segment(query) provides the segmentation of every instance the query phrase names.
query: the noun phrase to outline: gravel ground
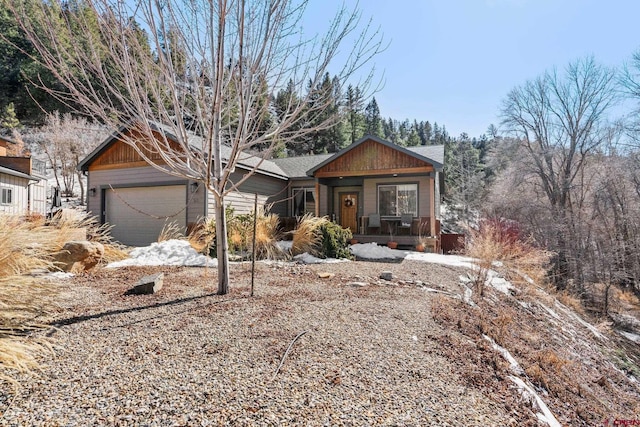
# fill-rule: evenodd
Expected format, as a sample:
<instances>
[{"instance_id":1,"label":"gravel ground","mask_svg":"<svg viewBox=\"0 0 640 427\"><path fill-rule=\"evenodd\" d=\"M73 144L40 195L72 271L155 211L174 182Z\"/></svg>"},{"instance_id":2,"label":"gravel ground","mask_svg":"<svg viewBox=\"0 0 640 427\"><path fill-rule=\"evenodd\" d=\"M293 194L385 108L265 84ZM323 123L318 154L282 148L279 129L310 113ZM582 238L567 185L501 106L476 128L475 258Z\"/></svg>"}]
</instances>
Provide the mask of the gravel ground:
<instances>
[{"instance_id":1,"label":"gravel ground","mask_svg":"<svg viewBox=\"0 0 640 427\"><path fill-rule=\"evenodd\" d=\"M77 277L63 284L62 309L54 315L58 328L49 331L56 352L39 374L19 377L22 387L17 396L5 398L3 425L478 425L506 425L510 419L493 399L467 387L447 359L433 354L436 343L428 337L439 332L429 313L430 294L416 285L417 279L432 287L456 286L457 273L450 268L414 262L394 263L353 262L309 267L292 264L258 264L255 298L247 298L250 275L247 265L233 265L231 292L228 296L214 296L215 271L189 268L126 268ZM164 289L152 296L132 296L124 294L139 277L157 271L165 271ZM391 283L376 278L383 269L395 272ZM276 373L289 344L303 331ZM320 279L317 272L331 272L336 277ZM364 287L349 285L353 281L369 283Z\"/></svg>"},{"instance_id":2,"label":"gravel ground","mask_svg":"<svg viewBox=\"0 0 640 427\"><path fill-rule=\"evenodd\" d=\"M215 270L173 267L133 267L103 270L61 282L60 310L52 315L55 327L45 331L54 346L55 357L47 357L42 372L16 376L22 385L16 396L5 383L0 398L1 426L83 426L87 425L194 426L220 425L259 426L342 426L394 425L413 426L484 426L535 425L531 411L505 404L504 396L468 382L460 365L455 363L445 350L448 333L431 315L432 304L439 302L435 290L460 294L459 269L417 262L384 263L356 262L307 266L288 263L257 264L255 297L249 298L250 271L248 264L233 264L230 295L215 296ZM134 296L125 293L141 276L160 271L165 272L164 287L157 295ZM377 278L383 269L394 272L391 283ZM319 278L320 272L334 274L329 278ZM513 389L504 392L518 397ZM368 283L363 287L352 282Z\"/></svg>"}]
</instances>

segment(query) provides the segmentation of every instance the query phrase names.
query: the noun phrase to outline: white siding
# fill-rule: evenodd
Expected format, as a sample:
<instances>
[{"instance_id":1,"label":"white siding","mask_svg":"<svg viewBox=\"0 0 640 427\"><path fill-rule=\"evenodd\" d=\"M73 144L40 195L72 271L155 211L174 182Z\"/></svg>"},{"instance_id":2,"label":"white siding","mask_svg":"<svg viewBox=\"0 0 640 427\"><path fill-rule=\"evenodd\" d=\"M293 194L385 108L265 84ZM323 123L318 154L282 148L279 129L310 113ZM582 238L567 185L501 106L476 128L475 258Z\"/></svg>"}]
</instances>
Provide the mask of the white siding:
<instances>
[{"instance_id":1,"label":"white siding","mask_svg":"<svg viewBox=\"0 0 640 427\"><path fill-rule=\"evenodd\" d=\"M11 204L4 204L0 203L0 213L16 215L21 215L27 213L28 209L28 191L27 187L29 183L28 179L0 173L0 188L11 189Z\"/></svg>"},{"instance_id":2,"label":"white siding","mask_svg":"<svg viewBox=\"0 0 640 427\"><path fill-rule=\"evenodd\" d=\"M42 179L36 183L33 183L30 188L31 206L31 212L38 213L44 215L47 213L47 192L48 188L46 179Z\"/></svg>"}]
</instances>

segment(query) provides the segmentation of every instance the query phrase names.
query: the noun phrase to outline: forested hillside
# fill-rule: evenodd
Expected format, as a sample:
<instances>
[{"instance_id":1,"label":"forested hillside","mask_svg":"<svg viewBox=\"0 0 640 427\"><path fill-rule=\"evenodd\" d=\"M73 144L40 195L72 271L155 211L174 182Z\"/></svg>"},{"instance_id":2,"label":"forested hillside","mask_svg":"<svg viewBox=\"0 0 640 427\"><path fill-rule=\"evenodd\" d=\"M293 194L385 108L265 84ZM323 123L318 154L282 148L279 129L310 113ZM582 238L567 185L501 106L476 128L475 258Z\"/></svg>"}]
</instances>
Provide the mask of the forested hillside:
<instances>
[{"instance_id":1,"label":"forested hillside","mask_svg":"<svg viewBox=\"0 0 640 427\"><path fill-rule=\"evenodd\" d=\"M485 135L449 135L444 124L425 117L403 118L384 117L373 91L348 83L327 72L305 86L292 81L271 87L269 79L259 76L260 87L249 108L256 112L254 134L259 136L274 123L288 121L290 106L303 98L305 110L287 125L286 132L276 133L273 138L249 147L256 152L263 150L272 158L336 152L369 133L402 146L445 144L445 226L462 232L480 226L482 217L497 219L513 233L530 238L535 244L554 252L550 277L558 288L592 299L594 286L605 287L596 304L606 310L606 297L612 285L640 293L640 159L637 103L640 98L640 54L630 53L630 63L618 69L601 66L596 58L584 58L543 73L504 94L504 102L499 107L501 122L488 125ZM55 132L55 119L71 113L67 120L86 112L57 80L15 20L5 1L0 4L0 113L2 132L45 144ZM157 62L171 61L174 78L186 87L195 82L206 85L208 81L187 65L188 53L171 29L155 40L133 19L127 23L127 42L143 48L140 58ZM69 45L100 41L104 34L97 26L96 15L81 3L64 3L59 18L82 16L83 30L68 27L58 38ZM114 68L105 46L91 46L107 74ZM224 95L229 107L221 119L224 124L237 120L232 93ZM180 116L184 123L193 123L194 132L202 131L195 116ZM74 163L91 147L73 148L76 156L63 161ZM114 111L128 99L112 97L110 107ZM39 1L33 0L25 10L37 14ZM89 115L85 128L101 124ZM87 146L98 143L95 139L82 142ZM96 95L107 99L110 92ZM311 132L297 132L301 129L316 129Z\"/></svg>"}]
</instances>

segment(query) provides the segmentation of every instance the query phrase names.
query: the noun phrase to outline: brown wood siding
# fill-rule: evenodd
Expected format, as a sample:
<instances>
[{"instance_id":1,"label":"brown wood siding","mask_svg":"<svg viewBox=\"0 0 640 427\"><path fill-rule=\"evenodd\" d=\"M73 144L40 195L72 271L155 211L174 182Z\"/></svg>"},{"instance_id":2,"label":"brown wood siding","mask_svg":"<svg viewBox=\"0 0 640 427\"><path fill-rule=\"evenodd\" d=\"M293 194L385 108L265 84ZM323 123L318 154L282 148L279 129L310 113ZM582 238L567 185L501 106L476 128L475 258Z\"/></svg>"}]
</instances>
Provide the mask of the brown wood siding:
<instances>
[{"instance_id":1,"label":"brown wood siding","mask_svg":"<svg viewBox=\"0 0 640 427\"><path fill-rule=\"evenodd\" d=\"M137 150L120 139L117 139L96 158L93 161L89 166L89 171L99 170L121 168L127 168L147 165ZM156 164L165 164L159 153L151 151L141 145L140 148L145 154L150 159ZM142 143L145 138L133 132L127 131L132 139L138 139ZM178 150L178 145L172 141L169 141L173 150ZM162 136L154 132L159 140Z\"/></svg>"},{"instance_id":2,"label":"brown wood siding","mask_svg":"<svg viewBox=\"0 0 640 427\"><path fill-rule=\"evenodd\" d=\"M398 173L425 173L433 170L433 165L399 151L397 149L372 141L366 141L332 161L315 172L315 177L356 176L362 176L379 174Z\"/></svg>"}]
</instances>

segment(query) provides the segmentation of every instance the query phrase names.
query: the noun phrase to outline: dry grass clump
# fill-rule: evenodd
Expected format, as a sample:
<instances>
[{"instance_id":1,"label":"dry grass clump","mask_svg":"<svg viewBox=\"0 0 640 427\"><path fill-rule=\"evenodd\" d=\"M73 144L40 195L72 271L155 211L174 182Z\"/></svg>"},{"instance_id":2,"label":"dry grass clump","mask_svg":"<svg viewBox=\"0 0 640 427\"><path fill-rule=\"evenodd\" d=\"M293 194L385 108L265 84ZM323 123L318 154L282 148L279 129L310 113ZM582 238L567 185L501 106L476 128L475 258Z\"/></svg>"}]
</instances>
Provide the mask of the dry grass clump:
<instances>
[{"instance_id":1,"label":"dry grass clump","mask_svg":"<svg viewBox=\"0 0 640 427\"><path fill-rule=\"evenodd\" d=\"M4 373L0 374L0 379L13 382L6 370L24 371L37 368L36 355L50 348L45 340L36 340L30 336L30 332L39 328L42 317L54 306L56 288L52 283L29 275L32 271L55 270L53 255L61 250L65 243L71 240L86 239L102 243L105 248L105 261L120 259L126 256L122 248L112 243L109 233L110 227L97 225L92 217L86 214L66 213L57 216L47 223L44 217L36 215L21 217L13 215L0 215L0 368Z\"/></svg>"},{"instance_id":2,"label":"dry grass clump","mask_svg":"<svg viewBox=\"0 0 640 427\"><path fill-rule=\"evenodd\" d=\"M297 255L307 252L311 254L316 254L322 240L322 235L318 231L321 226L329 222L329 219L325 217L319 217L309 214L305 214L299 221L293 236L292 249L292 255Z\"/></svg>"},{"instance_id":3,"label":"dry grass clump","mask_svg":"<svg viewBox=\"0 0 640 427\"><path fill-rule=\"evenodd\" d=\"M481 295L483 291L483 286L494 261L500 261L511 274L509 278L513 283L526 286L535 283L544 283L547 272L547 267L551 254L534 246L530 239L523 238L520 229L516 223L500 219L484 219L477 230L472 230L465 254L475 259L480 269L476 284Z\"/></svg>"},{"instance_id":4,"label":"dry grass clump","mask_svg":"<svg viewBox=\"0 0 640 427\"><path fill-rule=\"evenodd\" d=\"M104 253L101 263L104 264L124 259L128 256L124 246L113 241L111 234L112 225L108 224L98 224L96 218L84 212L77 212L73 211L60 215L56 215L47 225L47 229L53 236L53 241L55 248L55 252L59 251L64 245L68 241L85 239L94 242L101 243L104 248Z\"/></svg>"},{"instance_id":5,"label":"dry grass clump","mask_svg":"<svg viewBox=\"0 0 640 427\"><path fill-rule=\"evenodd\" d=\"M185 237L182 231L182 227L178 223L174 222L168 222L164 224L164 225L157 239L157 242L161 242L176 239L181 239Z\"/></svg>"},{"instance_id":6,"label":"dry grass clump","mask_svg":"<svg viewBox=\"0 0 640 427\"><path fill-rule=\"evenodd\" d=\"M256 259L271 259L280 258L282 254L277 245L279 234L279 217L275 214L267 213L259 207L256 226ZM230 252L245 254L252 251L253 245L254 213L249 214L235 215L232 209L227 209L227 233ZM188 235L188 239L192 247L198 251L207 254L215 252L216 225L214 218L201 221Z\"/></svg>"}]
</instances>

